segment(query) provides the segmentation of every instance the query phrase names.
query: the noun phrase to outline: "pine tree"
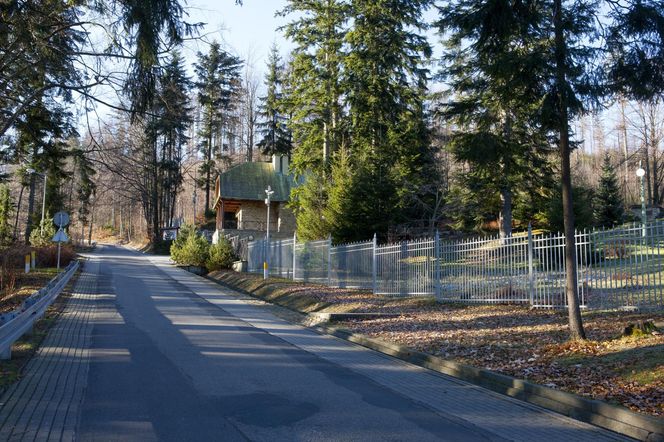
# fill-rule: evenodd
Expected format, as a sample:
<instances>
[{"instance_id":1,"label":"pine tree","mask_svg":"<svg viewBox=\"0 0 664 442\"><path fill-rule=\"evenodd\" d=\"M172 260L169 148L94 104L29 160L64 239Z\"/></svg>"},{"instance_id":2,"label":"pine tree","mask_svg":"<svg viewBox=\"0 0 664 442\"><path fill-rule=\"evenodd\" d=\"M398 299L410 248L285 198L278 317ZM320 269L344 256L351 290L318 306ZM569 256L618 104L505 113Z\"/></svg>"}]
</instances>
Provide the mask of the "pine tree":
<instances>
[{"instance_id":1,"label":"pine tree","mask_svg":"<svg viewBox=\"0 0 664 442\"><path fill-rule=\"evenodd\" d=\"M292 132L293 145L297 147L293 153L292 166L300 176L306 173L325 174L329 172L329 164L332 154L341 146L343 137L342 123L343 117L342 105L341 68L344 56L342 49L348 18L348 5L346 1L336 0L290 0L280 15L294 14L298 18L284 27L285 36L295 43L286 81L285 111L289 116L289 125ZM300 213L308 208L301 206L296 198L294 204Z\"/></svg>"},{"instance_id":2,"label":"pine tree","mask_svg":"<svg viewBox=\"0 0 664 442\"><path fill-rule=\"evenodd\" d=\"M624 206L616 172L607 153L604 158L599 185L595 198L595 221L598 226L613 226L622 222L624 217Z\"/></svg>"},{"instance_id":3,"label":"pine tree","mask_svg":"<svg viewBox=\"0 0 664 442\"><path fill-rule=\"evenodd\" d=\"M8 185L0 184L0 245L4 245L10 242L12 238L11 231L11 222L10 218L12 206L10 194Z\"/></svg>"},{"instance_id":4,"label":"pine tree","mask_svg":"<svg viewBox=\"0 0 664 442\"><path fill-rule=\"evenodd\" d=\"M659 0L630 0L623 3L606 2L611 9L610 17L614 20L608 28L607 45L610 55L606 60L611 89L616 92L641 100L646 100L662 95L664 91L664 4Z\"/></svg>"},{"instance_id":5,"label":"pine tree","mask_svg":"<svg viewBox=\"0 0 664 442\"><path fill-rule=\"evenodd\" d=\"M597 99L596 77L592 75L592 61L597 53L596 48L591 45L596 36L596 2L587 0L570 3L559 0L547 0L540 2L525 3L500 1L489 3L474 1L461 3L456 7L459 19L463 20L466 9L477 8L486 10L485 18L472 33L476 52L487 60L496 59L495 68L491 76L505 90L513 89L524 99L536 105L534 114L537 118L533 122L549 135L555 144L560 156L563 209L565 224L564 232L567 245L575 243L575 235L570 158L570 153L573 146L570 140L570 121L587 111L587 104ZM566 275L566 296L571 339L585 339L579 305L576 265L576 247L565 247ZM516 35L528 42L526 49L517 60L501 58L504 45L515 41L515 50L520 48Z\"/></svg>"},{"instance_id":6,"label":"pine tree","mask_svg":"<svg viewBox=\"0 0 664 442\"><path fill-rule=\"evenodd\" d=\"M183 179L181 167L184 147L189 140L187 133L192 121L189 93L191 82L186 73L183 60L179 52L175 51L170 56L159 77L158 94L155 109L158 118L154 121L156 135L161 138L159 160L160 186L162 221L166 226L172 226L175 216L175 204L182 185Z\"/></svg>"},{"instance_id":7,"label":"pine tree","mask_svg":"<svg viewBox=\"0 0 664 442\"><path fill-rule=\"evenodd\" d=\"M424 105L428 73L423 64L432 51L424 36L419 33L422 29L421 13L431 2L427 0L398 0L392 1L352 0L350 5L354 24L346 37L349 52L344 61L344 76L348 91L350 145L349 150L357 175L357 182L353 192L354 200L346 210L358 212L356 229L360 235L369 236L376 232L384 237L390 227L419 216L414 209L413 195L419 193L424 184L428 144Z\"/></svg>"},{"instance_id":8,"label":"pine tree","mask_svg":"<svg viewBox=\"0 0 664 442\"><path fill-rule=\"evenodd\" d=\"M323 211L324 217L332 235L333 240L338 243L350 241L358 241L366 238L363 233L357 229L358 222L356 210L352 210L352 206L355 202L353 195L357 186L355 169L351 161L349 153L346 149L342 149L335 153L331 170L331 181L328 188L328 198L327 205Z\"/></svg>"},{"instance_id":9,"label":"pine tree","mask_svg":"<svg viewBox=\"0 0 664 442\"><path fill-rule=\"evenodd\" d=\"M260 121L258 125L260 133L262 137L261 141L257 144L264 154L270 155L275 154L290 154L292 148L291 135L290 131L287 126L287 119L283 113L283 83L284 69L276 44L271 49L268 61L268 71L265 78L266 96L260 97L259 114Z\"/></svg>"},{"instance_id":10,"label":"pine tree","mask_svg":"<svg viewBox=\"0 0 664 442\"><path fill-rule=\"evenodd\" d=\"M551 173L543 147L547 145L546 132L532 123L532 116L536 111L536 105L530 99L527 83L506 85L504 74L505 67L527 65L529 51L524 49L540 44L532 36L523 32L517 16L510 16L510 7L499 2L491 7L478 7L477 2L451 2L441 8L441 19L437 24L441 34L447 38L447 50L441 75L451 84L455 95L442 108L443 115L455 128L448 146L457 160L468 164L470 170L462 182L471 187L470 196L486 198L490 194L499 196L500 202L497 209L501 239L511 236L513 207L520 189L538 187ZM494 19L498 11L502 14L499 21ZM492 40L486 41L490 32Z\"/></svg>"},{"instance_id":11,"label":"pine tree","mask_svg":"<svg viewBox=\"0 0 664 442\"><path fill-rule=\"evenodd\" d=\"M205 191L205 208L206 214L210 212L210 196L216 168L216 156L220 155L222 147L222 128L228 118L233 106L232 96L237 93L240 76L241 60L225 51L221 47L218 42L213 42L207 54L198 53L198 62L194 65L197 79L195 84L198 90L198 100L203 110L203 114L199 133L200 141L199 148L203 156L203 162L199 171L201 178L199 184Z\"/></svg>"}]
</instances>

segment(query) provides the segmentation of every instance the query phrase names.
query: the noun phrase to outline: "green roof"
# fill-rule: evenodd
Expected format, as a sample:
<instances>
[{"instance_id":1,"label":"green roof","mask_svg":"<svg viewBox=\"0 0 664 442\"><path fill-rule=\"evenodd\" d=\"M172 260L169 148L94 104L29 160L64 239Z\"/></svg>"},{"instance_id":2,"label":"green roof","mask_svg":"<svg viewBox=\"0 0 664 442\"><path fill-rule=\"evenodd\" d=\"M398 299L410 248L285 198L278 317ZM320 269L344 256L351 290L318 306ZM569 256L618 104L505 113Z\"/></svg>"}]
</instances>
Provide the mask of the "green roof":
<instances>
[{"instance_id":1,"label":"green roof","mask_svg":"<svg viewBox=\"0 0 664 442\"><path fill-rule=\"evenodd\" d=\"M293 180L292 176L278 173L274 171L271 163L265 162L248 162L233 167L219 176L220 190L220 197L223 199L252 200L263 201L266 197L265 191L269 185L274 192L271 198L272 201L280 202L284 202L288 201Z\"/></svg>"}]
</instances>

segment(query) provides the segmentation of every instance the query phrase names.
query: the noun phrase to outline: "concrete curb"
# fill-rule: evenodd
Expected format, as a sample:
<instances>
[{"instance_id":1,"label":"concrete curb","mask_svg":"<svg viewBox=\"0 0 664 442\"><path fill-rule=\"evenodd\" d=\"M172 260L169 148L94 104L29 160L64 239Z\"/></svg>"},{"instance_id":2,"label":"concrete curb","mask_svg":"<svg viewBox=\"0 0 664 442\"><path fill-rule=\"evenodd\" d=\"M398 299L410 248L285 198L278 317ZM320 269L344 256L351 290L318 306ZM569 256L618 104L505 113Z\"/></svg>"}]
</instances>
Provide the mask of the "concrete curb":
<instances>
[{"instance_id":1,"label":"concrete curb","mask_svg":"<svg viewBox=\"0 0 664 442\"><path fill-rule=\"evenodd\" d=\"M633 438L650 442L664 441L664 420L639 414L618 406L549 388L520 379L490 371L469 366L414 350L402 345L386 342L340 328L328 326L319 325L312 328L319 331L363 346L400 359L419 366L436 371L520 400L537 405L583 422L589 423Z\"/></svg>"},{"instance_id":2,"label":"concrete curb","mask_svg":"<svg viewBox=\"0 0 664 442\"><path fill-rule=\"evenodd\" d=\"M664 442L664 419L639 414L625 408L546 387L506 375L456 362L414 350L405 346L376 339L341 328L319 324L310 328L363 346L400 359L413 364L445 374L499 393L524 401L578 420L640 440L651 442ZM229 281L208 277L206 278L228 288L269 303L273 303L308 316L321 322L321 316L330 315L329 320L342 320L347 318L337 318L335 313L329 314L314 312L304 312L276 300L266 299L265 287L260 287L259 291L264 293L256 293Z\"/></svg>"}]
</instances>

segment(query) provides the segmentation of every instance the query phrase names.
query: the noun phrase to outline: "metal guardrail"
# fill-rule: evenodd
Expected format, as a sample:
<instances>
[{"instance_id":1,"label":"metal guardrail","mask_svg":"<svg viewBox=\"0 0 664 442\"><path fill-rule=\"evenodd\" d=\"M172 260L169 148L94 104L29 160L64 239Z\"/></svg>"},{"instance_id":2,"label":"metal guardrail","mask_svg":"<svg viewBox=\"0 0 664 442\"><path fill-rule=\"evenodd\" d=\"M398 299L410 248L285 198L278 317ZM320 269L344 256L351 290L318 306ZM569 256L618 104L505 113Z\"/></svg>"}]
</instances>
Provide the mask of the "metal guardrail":
<instances>
[{"instance_id":1,"label":"metal guardrail","mask_svg":"<svg viewBox=\"0 0 664 442\"><path fill-rule=\"evenodd\" d=\"M54 301L79 267L79 262L74 259L65 270L52 279L46 286L34 293L23 302L22 306L11 312L0 315L0 359L5 360L11 358L11 346L22 336L31 330L35 322L43 316L46 310Z\"/></svg>"}]
</instances>

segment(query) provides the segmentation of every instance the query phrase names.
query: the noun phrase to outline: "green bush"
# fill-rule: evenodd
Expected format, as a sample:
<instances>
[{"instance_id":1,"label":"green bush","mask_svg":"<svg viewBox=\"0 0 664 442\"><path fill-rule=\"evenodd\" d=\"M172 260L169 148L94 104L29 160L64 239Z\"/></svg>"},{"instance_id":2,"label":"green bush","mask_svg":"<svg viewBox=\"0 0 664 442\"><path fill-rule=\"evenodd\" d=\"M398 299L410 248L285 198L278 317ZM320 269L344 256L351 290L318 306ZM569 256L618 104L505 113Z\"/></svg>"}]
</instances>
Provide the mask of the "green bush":
<instances>
[{"instance_id":1,"label":"green bush","mask_svg":"<svg viewBox=\"0 0 664 442\"><path fill-rule=\"evenodd\" d=\"M178 234L178 236L171 246L171 259L180 265L205 267L209 254L209 245L206 239L196 234L193 227L189 226L183 226Z\"/></svg>"},{"instance_id":2,"label":"green bush","mask_svg":"<svg viewBox=\"0 0 664 442\"><path fill-rule=\"evenodd\" d=\"M49 246L53 243L52 240L56 232L55 227L51 219L49 214L47 213L42 223L41 221L39 227L32 230L29 240L31 245L35 247L45 247Z\"/></svg>"},{"instance_id":3,"label":"green bush","mask_svg":"<svg viewBox=\"0 0 664 442\"><path fill-rule=\"evenodd\" d=\"M237 258L233 250L231 243L225 238L220 238L218 242L210 247L209 254L206 264L207 269L211 271L230 268L233 263Z\"/></svg>"}]
</instances>

